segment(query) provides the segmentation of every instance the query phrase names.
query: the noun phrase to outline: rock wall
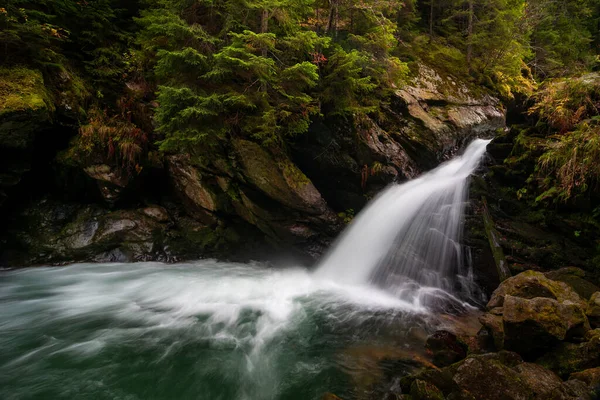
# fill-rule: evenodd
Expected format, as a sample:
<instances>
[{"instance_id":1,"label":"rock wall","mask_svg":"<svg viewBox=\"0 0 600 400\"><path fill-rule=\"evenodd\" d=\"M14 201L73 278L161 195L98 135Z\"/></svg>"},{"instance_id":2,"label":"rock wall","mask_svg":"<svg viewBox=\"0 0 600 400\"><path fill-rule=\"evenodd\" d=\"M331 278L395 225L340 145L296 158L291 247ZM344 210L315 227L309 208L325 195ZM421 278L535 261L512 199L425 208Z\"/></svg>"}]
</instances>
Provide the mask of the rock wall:
<instances>
[{"instance_id":1,"label":"rock wall","mask_svg":"<svg viewBox=\"0 0 600 400\"><path fill-rule=\"evenodd\" d=\"M104 201L85 204L52 196L35 197L9 210L1 242L3 250L0 262L9 265L23 265L92 260L169 260L212 256L224 258L250 257L267 258L275 252L295 254L308 261L317 258L352 217L380 190L391 182L410 179L442 162L474 137L493 136L495 131L505 127L505 115L498 100L478 88L472 88L450 76L442 76L427 66L419 65L410 84L397 90L377 117L330 118L314 120L309 133L283 146L266 146L241 138L233 138L208 157L199 157L193 154L166 155L152 158L152 166L132 179L126 179L111 165L88 165L79 172L79 179L99 183L93 188ZM147 212L161 216L159 221Z\"/></svg>"}]
</instances>

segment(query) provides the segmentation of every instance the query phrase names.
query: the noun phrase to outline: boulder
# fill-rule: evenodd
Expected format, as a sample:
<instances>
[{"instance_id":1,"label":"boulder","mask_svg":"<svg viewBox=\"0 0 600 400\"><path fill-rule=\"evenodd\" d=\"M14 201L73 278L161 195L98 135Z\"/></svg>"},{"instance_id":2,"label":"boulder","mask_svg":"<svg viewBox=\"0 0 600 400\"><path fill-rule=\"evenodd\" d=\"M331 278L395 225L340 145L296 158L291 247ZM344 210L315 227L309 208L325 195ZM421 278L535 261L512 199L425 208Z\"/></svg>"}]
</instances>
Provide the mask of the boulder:
<instances>
[{"instance_id":1,"label":"boulder","mask_svg":"<svg viewBox=\"0 0 600 400\"><path fill-rule=\"evenodd\" d=\"M444 400L444 396L441 390L432 384L428 382L416 379L411 386L410 393L411 397L415 400Z\"/></svg>"},{"instance_id":2,"label":"boulder","mask_svg":"<svg viewBox=\"0 0 600 400\"><path fill-rule=\"evenodd\" d=\"M201 214L204 218L217 210L217 202L216 195L210 187L204 182L200 173L190 162L189 156L183 155L168 156L168 168L170 176L176 191L182 198L192 214Z\"/></svg>"},{"instance_id":3,"label":"boulder","mask_svg":"<svg viewBox=\"0 0 600 400\"><path fill-rule=\"evenodd\" d=\"M532 390L535 399L545 400L549 397L551 393L561 386L563 382L555 373L539 365L532 363L523 363L515 366L515 371L520 375L522 382Z\"/></svg>"},{"instance_id":4,"label":"boulder","mask_svg":"<svg viewBox=\"0 0 600 400\"><path fill-rule=\"evenodd\" d=\"M596 387L600 386L600 367L597 367L570 374L569 380L575 379L586 383L590 387Z\"/></svg>"},{"instance_id":5,"label":"boulder","mask_svg":"<svg viewBox=\"0 0 600 400\"><path fill-rule=\"evenodd\" d=\"M123 192L131 182L131 176L125 171L106 164L96 164L84 168L84 171L88 176L97 181L100 192L107 203L112 205L118 201Z\"/></svg>"},{"instance_id":6,"label":"boulder","mask_svg":"<svg viewBox=\"0 0 600 400\"><path fill-rule=\"evenodd\" d=\"M13 68L0 67L0 206L4 202L12 188L20 183L24 175L31 170L34 142L36 136L50 121L54 110L54 106L46 90L43 77L41 72L21 67Z\"/></svg>"},{"instance_id":7,"label":"boulder","mask_svg":"<svg viewBox=\"0 0 600 400\"><path fill-rule=\"evenodd\" d=\"M325 393L322 398L322 400L342 400L341 398L332 393Z\"/></svg>"},{"instance_id":8,"label":"boulder","mask_svg":"<svg viewBox=\"0 0 600 400\"><path fill-rule=\"evenodd\" d=\"M319 192L301 170L297 167L286 157L281 157L277 159L258 144L245 140L236 140L232 143L240 160L244 177L253 185L275 201L293 209L311 214L319 215L327 212L327 206Z\"/></svg>"},{"instance_id":9,"label":"boulder","mask_svg":"<svg viewBox=\"0 0 600 400\"><path fill-rule=\"evenodd\" d=\"M429 370L420 372L413 377L402 378L404 382L403 391L409 381L412 389L418 382L426 382L440 390L447 399L462 400L502 400L513 399L532 400L563 399L576 400L571 394L582 388L575 384L573 388L566 387L558 375L540 365L524 362L518 354L506 351L481 355L470 355L465 360L439 370ZM421 387L425 387L424 383L420 383Z\"/></svg>"},{"instance_id":10,"label":"boulder","mask_svg":"<svg viewBox=\"0 0 600 400\"><path fill-rule=\"evenodd\" d=\"M504 327L503 322L502 315L497 315L491 312L480 316L479 320L483 327L489 334L492 338L495 349L499 350L503 349L504 343Z\"/></svg>"},{"instance_id":11,"label":"boulder","mask_svg":"<svg viewBox=\"0 0 600 400\"><path fill-rule=\"evenodd\" d=\"M582 269L574 267L568 267L544 273L545 276L551 280L563 282L567 284L583 299L588 299L596 292L600 292L600 288L594 284L584 279L586 277L586 273Z\"/></svg>"},{"instance_id":12,"label":"boulder","mask_svg":"<svg viewBox=\"0 0 600 400\"><path fill-rule=\"evenodd\" d=\"M456 368L456 372L453 377L453 381L459 389L472 395L475 399L498 400L529 400L535 398L533 388L529 387L518 371L514 367L522 362L519 357L515 355L509 358L513 360L503 360L502 355L496 354L489 354L489 355L469 357L465 360Z\"/></svg>"},{"instance_id":13,"label":"boulder","mask_svg":"<svg viewBox=\"0 0 600 400\"><path fill-rule=\"evenodd\" d=\"M464 359L467 355L467 345L459 340L456 335L448 331L441 330L428 337L426 343L426 348L433 353L433 362L436 366L441 367L447 366Z\"/></svg>"},{"instance_id":14,"label":"boulder","mask_svg":"<svg viewBox=\"0 0 600 400\"><path fill-rule=\"evenodd\" d=\"M528 299L506 295L505 297L502 317L504 338L503 345L504 349L515 351L525 355L534 355L565 339L582 340L586 333L590 328L586 317L580 305L566 301L562 304L553 299L540 297Z\"/></svg>"},{"instance_id":15,"label":"boulder","mask_svg":"<svg viewBox=\"0 0 600 400\"><path fill-rule=\"evenodd\" d=\"M592 328L600 328L600 291L593 294L590 299L586 311L586 315L589 321Z\"/></svg>"},{"instance_id":16,"label":"boulder","mask_svg":"<svg viewBox=\"0 0 600 400\"><path fill-rule=\"evenodd\" d=\"M553 400L595 400L596 398L591 391L584 382L577 380L571 380L562 383L560 387L556 388L546 399Z\"/></svg>"},{"instance_id":17,"label":"boulder","mask_svg":"<svg viewBox=\"0 0 600 400\"><path fill-rule=\"evenodd\" d=\"M534 271L525 271L525 272L505 280L492 295L487 305L488 309L490 309L503 306L505 297L508 295L525 299L532 299L538 297L554 299L561 303L565 301L582 304L583 302L579 295L566 283L554 281L548 278L542 273Z\"/></svg>"},{"instance_id":18,"label":"boulder","mask_svg":"<svg viewBox=\"0 0 600 400\"><path fill-rule=\"evenodd\" d=\"M590 332L585 336L588 341L578 344L563 342L559 344L549 352L536 360L537 363L555 372L561 377L566 378L571 374L588 369L597 367L600 363L600 332L590 335ZM595 332L600 330L590 331Z\"/></svg>"}]
</instances>

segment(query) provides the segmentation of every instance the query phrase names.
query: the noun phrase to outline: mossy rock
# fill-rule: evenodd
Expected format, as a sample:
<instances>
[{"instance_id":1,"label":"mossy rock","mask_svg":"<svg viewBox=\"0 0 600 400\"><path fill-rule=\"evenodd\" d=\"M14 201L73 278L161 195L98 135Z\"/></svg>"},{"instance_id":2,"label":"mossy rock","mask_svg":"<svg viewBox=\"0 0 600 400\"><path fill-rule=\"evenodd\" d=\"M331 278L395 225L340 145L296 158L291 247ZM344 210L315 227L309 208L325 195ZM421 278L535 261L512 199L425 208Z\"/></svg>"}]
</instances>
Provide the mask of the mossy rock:
<instances>
[{"instance_id":1,"label":"mossy rock","mask_svg":"<svg viewBox=\"0 0 600 400\"><path fill-rule=\"evenodd\" d=\"M586 272L579 268L573 267L566 267L558 270L547 272L544 275L548 278L557 281L563 282L567 284L583 299L588 299L596 292L600 292L600 287L599 287L585 279L586 275Z\"/></svg>"},{"instance_id":2,"label":"mossy rock","mask_svg":"<svg viewBox=\"0 0 600 400\"><path fill-rule=\"evenodd\" d=\"M589 341L579 344L569 343L565 342L561 343L550 352L536 360L537 363L555 372L563 378L567 378L570 374L587 369L597 367L600 363L600 334L591 337Z\"/></svg>"},{"instance_id":3,"label":"mossy rock","mask_svg":"<svg viewBox=\"0 0 600 400\"><path fill-rule=\"evenodd\" d=\"M36 131L44 124L48 122L54 109L50 98L45 88L42 74L38 71L22 68L0 68L0 146L11 148L26 148L30 145Z\"/></svg>"},{"instance_id":4,"label":"mossy rock","mask_svg":"<svg viewBox=\"0 0 600 400\"><path fill-rule=\"evenodd\" d=\"M420 380L416 380L412 383L410 393L411 397L415 400L444 400L444 396L440 389L428 382Z\"/></svg>"},{"instance_id":5,"label":"mossy rock","mask_svg":"<svg viewBox=\"0 0 600 400\"><path fill-rule=\"evenodd\" d=\"M488 309L503 307L505 296L509 295L525 299L532 299L538 297L548 298L556 300L561 303L567 301L583 305L584 301L580 297L569 285L549 279L540 272L532 271L525 271L525 272L505 280L492 295L490 300L487 305Z\"/></svg>"},{"instance_id":6,"label":"mossy rock","mask_svg":"<svg viewBox=\"0 0 600 400\"><path fill-rule=\"evenodd\" d=\"M241 161L244 176L256 187L268 196L284 205L297 210L317 215L325 212L327 207L320 194L309 179L287 158L281 157L278 160L258 144L245 140L236 140L232 143Z\"/></svg>"},{"instance_id":7,"label":"mossy rock","mask_svg":"<svg viewBox=\"0 0 600 400\"><path fill-rule=\"evenodd\" d=\"M588 318L592 327L595 328L600 328L600 292L596 292L591 296L586 312Z\"/></svg>"}]
</instances>

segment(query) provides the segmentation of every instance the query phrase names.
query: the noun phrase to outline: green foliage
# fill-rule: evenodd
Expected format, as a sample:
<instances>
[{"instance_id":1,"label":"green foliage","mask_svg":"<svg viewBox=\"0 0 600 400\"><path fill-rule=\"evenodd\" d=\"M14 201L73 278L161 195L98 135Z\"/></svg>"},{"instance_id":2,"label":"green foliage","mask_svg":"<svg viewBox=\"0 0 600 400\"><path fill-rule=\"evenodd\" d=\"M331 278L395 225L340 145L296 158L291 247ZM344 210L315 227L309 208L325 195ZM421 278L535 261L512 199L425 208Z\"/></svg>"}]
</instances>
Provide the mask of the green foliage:
<instances>
[{"instance_id":1,"label":"green foliage","mask_svg":"<svg viewBox=\"0 0 600 400\"><path fill-rule=\"evenodd\" d=\"M122 170L130 173L139 172L141 168L141 162L148 144L148 135L129 121L125 115L108 116L107 112L92 108L89 113L89 121L80 127L79 134L73 140L69 149L60 155L59 161L69 165L86 166L92 164L106 164L113 165Z\"/></svg>"},{"instance_id":2,"label":"green foliage","mask_svg":"<svg viewBox=\"0 0 600 400\"><path fill-rule=\"evenodd\" d=\"M534 55L529 62L535 75L543 78L583 71L593 60L594 56L591 45L593 41L593 34L598 31L598 17L600 13L598 0L564 0L559 2L552 0L529 0L527 6L527 22L531 30L531 47Z\"/></svg>"},{"instance_id":3,"label":"green foliage","mask_svg":"<svg viewBox=\"0 0 600 400\"><path fill-rule=\"evenodd\" d=\"M530 113L536 115L545 123L545 138L539 138L536 145L544 151L537 160L537 171L534 177L536 182L544 191L536 198L537 202L549 200L570 201L579 196L588 196L590 189L596 188L600 178L600 112L600 78L596 73L575 79L561 80L547 83L536 99L536 104L531 108Z\"/></svg>"},{"instance_id":4,"label":"green foliage","mask_svg":"<svg viewBox=\"0 0 600 400\"><path fill-rule=\"evenodd\" d=\"M239 3L231 1L210 2L200 1L194 7L186 2L153 1L151 10L143 12L138 21L141 27L137 40L142 50L142 64L158 85L157 131L165 137L160 143L164 151L205 152L231 136L252 138L266 144L283 144L286 139L307 132L312 117L320 114L349 115L376 111L379 100L373 94L376 88L384 89L397 83L407 75L407 67L399 60L389 55L395 44L394 25L387 19L381 24L370 15L374 10L363 10L360 28L362 35L353 34L341 45L332 45L330 37L319 35L303 23L315 15L311 0L274 0ZM211 18L201 12L211 4ZM217 28L218 21L225 25L227 30ZM355 47L348 51L344 46Z\"/></svg>"}]
</instances>

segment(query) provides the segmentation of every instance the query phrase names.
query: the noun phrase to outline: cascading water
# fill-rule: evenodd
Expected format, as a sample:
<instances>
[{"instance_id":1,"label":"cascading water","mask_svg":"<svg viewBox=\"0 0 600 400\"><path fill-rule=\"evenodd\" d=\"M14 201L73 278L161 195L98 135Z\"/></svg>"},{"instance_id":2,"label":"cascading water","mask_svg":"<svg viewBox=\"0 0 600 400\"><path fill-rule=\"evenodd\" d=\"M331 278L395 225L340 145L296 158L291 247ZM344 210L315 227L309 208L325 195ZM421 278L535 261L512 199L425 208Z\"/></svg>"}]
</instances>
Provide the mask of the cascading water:
<instances>
[{"instance_id":1,"label":"cascading water","mask_svg":"<svg viewBox=\"0 0 600 400\"><path fill-rule=\"evenodd\" d=\"M317 276L351 284L361 284L372 282L396 290L398 294L412 293L415 287L437 288L454 293L456 285L464 282L469 272L465 270L465 263L461 241L464 208L467 198L469 177L479 165L489 141L478 139L470 144L463 155L443 164L419 178L401 185L393 185L376 198L356 219L333 247L316 272Z\"/></svg>"},{"instance_id":2,"label":"cascading water","mask_svg":"<svg viewBox=\"0 0 600 400\"><path fill-rule=\"evenodd\" d=\"M422 292L453 290L454 273L464 274L460 244L461 219L468 176L476 168L488 142L478 140L468 147L465 154L414 181L389 188L359 216L314 274L304 269L273 269L260 264L221 263L209 260L171 266L158 263L118 264L82 264L59 268L34 268L0 271L0 399L107 399L296 400L319 399L330 390L343 398L384 398L386 393L399 390L396 377L420 365L415 360L427 359L422 337L444 325L444 320L422 301ZM412 285L418 293L405 290Z\"/></svg>"}]
</instances>

